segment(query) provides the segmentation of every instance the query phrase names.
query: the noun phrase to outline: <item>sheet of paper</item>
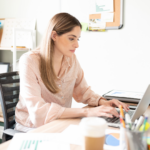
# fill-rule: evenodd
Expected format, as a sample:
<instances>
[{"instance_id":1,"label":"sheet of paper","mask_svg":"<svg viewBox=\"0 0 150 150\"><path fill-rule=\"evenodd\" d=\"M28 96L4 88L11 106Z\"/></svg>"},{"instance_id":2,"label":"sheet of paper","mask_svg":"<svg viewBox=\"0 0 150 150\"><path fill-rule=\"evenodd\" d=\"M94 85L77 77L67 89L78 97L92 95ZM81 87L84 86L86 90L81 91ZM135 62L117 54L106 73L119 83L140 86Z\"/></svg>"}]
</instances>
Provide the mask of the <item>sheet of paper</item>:
<instances>
[{"instance_id":1,"label":"sheet of paper","mask_svg":"<svg viewBox=\"0 0 150 150\"><path fill-rule=\"evenodd\" d=\"M113 12L114 11L113 6L113 0L95 0L95 5L97 14L98 13L109 12Z\"/></svg>"},{"instance_id":2,"label":"sheet of paper","mask_svg":"<svg viewBox=\"0 0 150 150\"><path fill-rule=\"evenodd\" d=\"M11 142L7 150L50 150L48 149L57 150L70 150L70 146L69 142L65 142L60 140L63 139L63 138L60 133L16 133Z\"/></svg>"},{"instance_id":3,"label":"sheet of paper","mask_svg":"<svg viewBox=\"0 0 150 150\"><path fill-rule=\"evenodd\" d=\"M80 129L78 125L69 125L71 126L67 126L69 127L67 128L62 132L63 136L67 142L68 140L70 144L81 145L83 144L83 137L82 137ZM106 137L107 135L110 136L114 136L115 139L116 137L116 141L119 141L119 138L120 130L113 130L107 129L106 132ZM112 146L105 144L104 145L104 149L111 150L119 150L120 148L120 146Z\"/></svg>"},{"instance_id":4,"label":"sheet of paper","mask_svg":"<svg viewBox=\"0 0 150 150\"><path fill-rule=\"evenodd\" d=\"M62 133L65 138L65 140L69 141L70 144L81 145L82 145L82 137L80 129L78 125L69 125L68 128L65 129Z\"/></svg>"},{"instance_id":5,"label":"sheet of paper","mask_svg":"<svg viewBox=\"0 0 150 150\"><path fill-rule=\"evenodd\" d=\"M101 21L104 22L113 22L114 18L114 13L101 13Z\"/></svg>"}]
</instances>

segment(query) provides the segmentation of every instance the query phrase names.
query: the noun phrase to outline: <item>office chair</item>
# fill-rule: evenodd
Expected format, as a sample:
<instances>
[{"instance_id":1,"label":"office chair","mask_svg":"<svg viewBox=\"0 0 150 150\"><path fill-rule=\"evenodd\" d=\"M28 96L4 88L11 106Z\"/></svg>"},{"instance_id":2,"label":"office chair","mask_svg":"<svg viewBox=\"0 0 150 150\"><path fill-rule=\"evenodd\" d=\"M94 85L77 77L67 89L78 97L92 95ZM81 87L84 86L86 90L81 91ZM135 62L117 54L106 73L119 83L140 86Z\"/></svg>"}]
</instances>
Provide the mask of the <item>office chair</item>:
<instances>
[{"instance_id":1,"label":"office chair","mask_svg":"<svg viewBox=\"0 0 150 150\"><path fill-rule=\"evenodd\" d=\"M2 138L2 142L4 142L11 139L14 135L16 133L22 133L22 132L14 130L16 122L15 121L15 108L19 99L19 93L20 89L19 84L20 86L20 81L19 77L18 72L8 72L10 73L6 73L0 74L0 100L3 114L4 120L4 129Z\"/></svg>"}]
</instances>

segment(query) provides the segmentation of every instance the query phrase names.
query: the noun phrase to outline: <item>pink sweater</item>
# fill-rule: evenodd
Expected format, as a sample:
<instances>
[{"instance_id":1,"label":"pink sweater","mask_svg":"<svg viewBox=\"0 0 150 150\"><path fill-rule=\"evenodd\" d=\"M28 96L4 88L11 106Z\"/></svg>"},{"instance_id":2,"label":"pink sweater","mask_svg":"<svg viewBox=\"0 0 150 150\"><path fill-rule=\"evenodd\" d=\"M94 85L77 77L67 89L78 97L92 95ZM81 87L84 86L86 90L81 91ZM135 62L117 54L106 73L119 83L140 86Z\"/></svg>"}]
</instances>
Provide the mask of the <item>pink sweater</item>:
<instances>
[{"instance_id":1,"label":"pink sweater","mask_svg":"<svg viewBox=\"0 0 150 150\"><path fill-rule=\"evenodd\" d=\"M41 126L54 120L59 119L63 112L66 108L70 108L72 103L72 96L77 102L81 102L93 106L98 106L98 101L101 96L93 92L87 84L84 75L83 71L75 55L71 58L65 56L63 61L60 74L58 78L59 79L56 83L60 89L60 92L56 94L51 93L46 87L43 82L40 76L39 67L39 53L27 52L21 56L19 64L20 72L19 70L20 78L20 96L19 101L17 105L15 114L16 116L16 121L22 125L27 127L34 128Z\"/></svg>"}]
</instances>

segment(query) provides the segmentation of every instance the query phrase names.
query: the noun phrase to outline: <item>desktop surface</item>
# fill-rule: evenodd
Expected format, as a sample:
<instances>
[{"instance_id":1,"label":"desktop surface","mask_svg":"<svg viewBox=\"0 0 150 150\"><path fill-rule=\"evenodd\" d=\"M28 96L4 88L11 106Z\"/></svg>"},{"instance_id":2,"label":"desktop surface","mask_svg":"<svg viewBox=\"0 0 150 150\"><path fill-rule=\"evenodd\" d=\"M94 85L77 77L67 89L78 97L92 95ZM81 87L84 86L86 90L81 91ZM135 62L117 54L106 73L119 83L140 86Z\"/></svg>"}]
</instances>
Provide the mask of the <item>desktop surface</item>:
<instances>
[{"instance_id":1,"label":"desktop surface","mask_svg":"<svg viewBox=\"0 0 150 150\"><path fill-rule=\"evenodd\" d=\"M66 129L70 124L78 125L80 122L81 118L76 118L78 119L61 119L55 120L38 128L34 129L36 130L30 131L30 133L60 133ZM11 141L11 140L2 144L0 144L0 149L3 150L7 150L8 147ZM81 150L81 146L77 145L75 145L71 144L70 147L71 150ZM145 113L150 116L150 106L149 106ZM118 130L120 129L118 128L108 127L109 129ZM150 120L147 121L150 122ZM133 103L132 105L134 105Z\"/></svg>"}]
</instances>

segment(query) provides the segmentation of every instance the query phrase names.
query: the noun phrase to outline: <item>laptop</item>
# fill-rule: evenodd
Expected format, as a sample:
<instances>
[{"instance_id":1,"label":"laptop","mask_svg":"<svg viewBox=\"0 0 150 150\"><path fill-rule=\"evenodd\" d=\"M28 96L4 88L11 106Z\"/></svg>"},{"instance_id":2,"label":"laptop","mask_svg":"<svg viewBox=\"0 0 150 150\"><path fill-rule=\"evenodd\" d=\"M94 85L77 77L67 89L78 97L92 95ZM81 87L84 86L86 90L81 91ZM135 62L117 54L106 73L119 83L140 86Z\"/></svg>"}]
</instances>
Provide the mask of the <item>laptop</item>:
<instances>
[{"instance_id":1,"label":"laptop","mask_svg":"<svg viewBox=\"0 0 150 150\"><path fill-rule=\"evenodd\" d=\"M142 115L144 114L150 103L150 85L149 85L146 90L142 98L139 102L139 103L136 108L135 110L130 110L127 112L124 111L125 115L127 113L130 115L131 119L132 123L133 122L137 119ZM120 125L120 118L115 117L111 118L105 117L101 117L103 118L107 121L108 125L109 126L114 127L118 127L119 129ZM118 112L119 114L120 112L119 108L116 108L116 109Z\"/></svg>"}]
</instances>

